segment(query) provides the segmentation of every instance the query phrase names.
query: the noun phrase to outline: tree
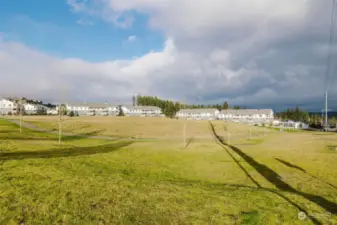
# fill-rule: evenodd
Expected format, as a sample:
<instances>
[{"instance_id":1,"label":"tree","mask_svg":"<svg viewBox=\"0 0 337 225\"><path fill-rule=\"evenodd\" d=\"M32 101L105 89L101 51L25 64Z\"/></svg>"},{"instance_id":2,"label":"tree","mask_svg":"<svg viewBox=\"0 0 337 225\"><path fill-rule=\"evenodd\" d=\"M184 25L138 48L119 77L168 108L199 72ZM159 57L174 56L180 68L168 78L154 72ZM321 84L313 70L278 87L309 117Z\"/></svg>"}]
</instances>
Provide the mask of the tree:
<instances>
[{"instance_id":1,"label":"tree","mask_svg":"<svg viewBox=\"0 0 337 225\"><path fill-rule=\"evenodd\" d=\"M123 110L121 106L117 106L119 107L119 111L118 116L125 116Z\"/></svg>"},{"instance_id":2,"label":"tree","mask_svg":"<svg viewBox=\"0 0 337 225\"><path fill-rule=\"evenodd\" d=\"M45 108L39 107L38 108L36 112L37 115L46 115L47 113Z\"/></svg>"},{"instance_id":3,"label":"tree","mask_svg":"<svg viewBox=\"0 0 337 225\"><path fill-rule=\"evenodd\" d=\"M69 113L69 117L74 117L75 115L74 111L71 110Z\"/></svg>"},{"instance_id":4,"label":"tree","mask_svg":"<svg viewBox=\"0 0 337 225\"><path fill-rule=\"evenodd\" d=\"M336 117L332 117L329 122L331 127L335 128L337 123Z\"/></svg>"},{"instance_id":5,"label":"tree","mask_svg":"<svg viewBox=\"0 0 337 225\"><path fill-rule=\"evenodd\" d=\"M227 102L224 102L223 107L223 109L226 109L224 110L229 109L229 106Z\"/></svg>"},{"instance_id":6,"label":"tree","mask_svg":"<svg viewBox=\"0 0 337 225\"><path fill-rule=\"evenodd\" d=\"M67 115L67 110L65 105L63 104L61 104L58 110L58 114L62 113L60 114L62 115Z\"/></svg>"}]
</instances>

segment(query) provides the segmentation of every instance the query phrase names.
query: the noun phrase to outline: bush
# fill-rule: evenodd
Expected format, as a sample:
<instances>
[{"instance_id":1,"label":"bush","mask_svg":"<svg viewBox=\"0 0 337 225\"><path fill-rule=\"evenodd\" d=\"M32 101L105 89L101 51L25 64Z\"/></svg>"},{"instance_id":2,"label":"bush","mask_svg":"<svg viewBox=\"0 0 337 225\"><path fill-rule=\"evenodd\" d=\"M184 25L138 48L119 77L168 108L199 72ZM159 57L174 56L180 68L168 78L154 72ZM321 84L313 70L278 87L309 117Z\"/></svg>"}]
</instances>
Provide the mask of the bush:
<instances>
[{"instance_id":1,"label":"bush","mask_svg":"<svg viewBox=\"0 0 337 225\"><path fill-rule=\"evenodd\" d=\"M69 117L74 117L75 115L74 111L70 111L69 113Z\"/></svg>"}]
</instances>

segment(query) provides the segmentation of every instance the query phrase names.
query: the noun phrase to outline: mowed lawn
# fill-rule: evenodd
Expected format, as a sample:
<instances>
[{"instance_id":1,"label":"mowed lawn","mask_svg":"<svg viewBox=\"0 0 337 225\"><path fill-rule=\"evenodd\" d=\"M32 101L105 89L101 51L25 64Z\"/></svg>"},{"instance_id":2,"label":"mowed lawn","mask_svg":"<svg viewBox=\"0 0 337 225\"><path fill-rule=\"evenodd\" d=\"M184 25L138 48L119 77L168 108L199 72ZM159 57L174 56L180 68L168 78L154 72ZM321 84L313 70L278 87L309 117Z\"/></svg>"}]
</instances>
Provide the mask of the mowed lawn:
<instances>
[{"instance_id":1,"label":"mowed lawn","mask_svg":"<svg viewBox=\"0 0 337 225\"><path fill-rule=\"evenodd\" d=\"M159 118L67 117L63 124L64 130L73 134L101 135L122 138L114 140L99 140L80 137L64 136L60 147L56 135L24 129L20 135L18 126L0 118L0 224L337 224L337 134L301 132L279 132L274 130L217 121L186 121L186 147L183 140L184 121ZM24 117L24 120L42 128L57 129L57 117ZM297 214L303 210L307 215L306 219L300 220Z\"/></svg>"}]
</instances>

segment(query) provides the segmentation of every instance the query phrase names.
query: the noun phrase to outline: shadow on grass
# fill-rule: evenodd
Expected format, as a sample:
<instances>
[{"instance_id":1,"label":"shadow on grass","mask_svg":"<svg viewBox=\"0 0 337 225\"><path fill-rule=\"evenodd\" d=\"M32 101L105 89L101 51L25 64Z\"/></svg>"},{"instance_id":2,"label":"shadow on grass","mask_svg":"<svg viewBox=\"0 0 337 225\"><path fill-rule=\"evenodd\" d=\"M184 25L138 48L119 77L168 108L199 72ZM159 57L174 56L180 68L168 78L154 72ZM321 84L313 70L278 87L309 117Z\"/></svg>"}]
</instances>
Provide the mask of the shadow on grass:
<instances>
[{"instance_id":1,"label":"shadow on grass","mask_svg":"<svg viewBox=\"0 0 337 225\"><path fill-rule=\"evenodd\" d=\"M0 153L0 160L18 160L31 159L48 158L71 157L81 156L86 155L91 155L111 152L116 151L124 147L131 145L134 142L128 141L123 141L125 142L120 142L104 145L88 147L74 147L62 149L56 149L41 151L20 151L12 152Z\"/></svg>"},{"instance_id":2,"label":"shadow on grass","mask_svg":"<svg viewBox=\"0 0 337 225\"><path fill-rule=\"evenodd\" d=\"M328 149L331 150L337 151L337 146L335 145L327 145Z\"/></svg>"},{"instance_id":3,"label":"shadow on grass","mask_svg":"<svg viewBox=\"0 0 337 225\"><path fill-rule=\"evenodd\" d=\"M288 192L299 195L316 204L320 206L329 212L333 214L337 214L337 204L326 199L322 197L298 191L294 188L282 180L281 176L267 166L256 161L251 157L236 147L228 144L219 137L214 129L214 125L210 122L211 129L215 138L217 139L217 143L221 146L230 148L250 165L262 176L267 180L274 185L280 190ZM303 212L308 213L301 207L295 203L285 196L275 191L271 191L278 195ZM310 217L311 220L316 224L321 224L321 222L314 218ZM262 187L250 176L249 176L252 181L260 187ZM249 173L239 164L238 164L243 170L247 175Z\"/></svg>"},{"instance_id":4,"label":"shadow on grass","mask_svg":"<svg viewBox=\"0 0 337 225\"><path fill-rule=\"evenodd\" d=\"M278 158L274 158L278 161L284 165L289 167L295 169L299 170L304 173L311 177L316 179L328 185L333 188L337 189L337 187L332 184L329 183L313 175L312 175L302 168L286 161L282 160Z\"/></svg>"},{"instance_id":5,"label":"shadow on grass","mask_svg":"<svg viewBox=\"0 0 337 225\"><path fill-rule=\"evenodd\" d=\"M186 144L185 148L186 148L193 142L194 138L192 137L190 138L189 138Z\"/></svg>"},{"instance_id":6,"label":"shadow on grass","mask_svg":"<svg viewBox=\"0 0 337 225\"><path fill-rule=\"evenodd\" d=\"M25 140L44 141L57 141L58 139L57 132L45 132L41 131L29 130L25 129L22 134L12 130L8 130L1 132L0 130L0 140ZM100 130L98 131L94 131L80 134L76 134L72 135L67 133L63 135L62 136L62 141L75 141L84 139L93 138L109 140L113 140L116 138L110 137L100 136L100 133L104 130ZM4 134L8 134L9 135L4 135Z\"/></svg>"}]
</instances>

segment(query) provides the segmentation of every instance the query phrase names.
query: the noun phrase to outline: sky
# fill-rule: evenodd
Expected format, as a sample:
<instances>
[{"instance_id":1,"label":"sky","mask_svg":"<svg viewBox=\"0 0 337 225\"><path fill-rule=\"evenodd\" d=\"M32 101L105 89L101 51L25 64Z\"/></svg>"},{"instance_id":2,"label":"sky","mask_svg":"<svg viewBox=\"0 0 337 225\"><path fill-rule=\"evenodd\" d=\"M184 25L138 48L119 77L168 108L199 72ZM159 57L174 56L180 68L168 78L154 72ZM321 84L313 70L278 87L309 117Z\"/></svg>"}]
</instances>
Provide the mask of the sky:
<instances>
[{"instance_id":1,"label":"sky","mask_svg":"<svg viewBox=\"0 0 337 225\"><path fill-rule=\"evenodd\" d=\"M30 98L54 101L92 101L122 103L130 103L133 94L149 95L171 100L199 104L207 104L227 102L231 105L239 105L254 108L269 108L280 110L297 105L311 111L320 111L324 105L324 90L328 88L329 108L337 111L337 75L335 38L331 50L331 63L327 66L329 47L330 26L333 0L206 0L55 0L51 1L39 0L7 0L0 3L0 96L25 96Z\"/></svg>"}]
</instances>

